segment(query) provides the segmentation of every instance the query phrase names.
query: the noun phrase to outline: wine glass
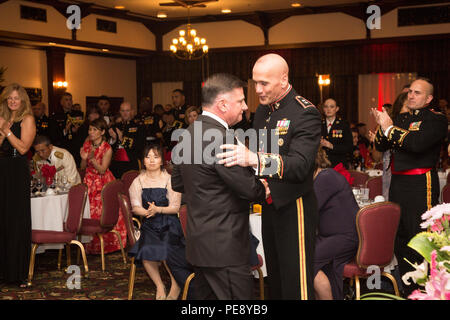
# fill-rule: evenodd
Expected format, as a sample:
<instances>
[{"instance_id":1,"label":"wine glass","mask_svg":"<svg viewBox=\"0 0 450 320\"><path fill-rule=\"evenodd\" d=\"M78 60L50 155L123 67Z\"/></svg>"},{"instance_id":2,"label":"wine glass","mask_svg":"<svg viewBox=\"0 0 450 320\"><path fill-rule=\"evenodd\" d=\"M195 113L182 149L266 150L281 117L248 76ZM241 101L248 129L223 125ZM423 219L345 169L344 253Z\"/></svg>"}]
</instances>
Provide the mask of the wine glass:
<instances>
[{"instance_id":1,"label":"wine glass","mask_svg":"<svg viewBox=\"0 0 450 320\"><path fill-rule=\"evenodd\" d=\"M35 183L36 189L38 190L37 193L39 195L41 195L41 191L43 187L43 184L41 179L37 179Z\"/></svg>"},{"instance_id":2,"label":"wine glass","mask_svg":"<svg viewBox=\"0 0 450 320\"><path fill-rule=\"evenodd\" d=\"M61 177L61 181L62 189L65 191L63 192L67 191L68 183L68 177L66 175L62 175Z\"/></svg>"},{"instance_id":3,"label":"wine glass","mask_svg":"<svg viewBox=\"0 0 450 320\"><path fill-rule=\"evenodd\" d=\"M35 186L35 182L36 182L34 177L33 176L30 180L30 195L33 196L33 190Z\"/></svg>"}]
</instances>

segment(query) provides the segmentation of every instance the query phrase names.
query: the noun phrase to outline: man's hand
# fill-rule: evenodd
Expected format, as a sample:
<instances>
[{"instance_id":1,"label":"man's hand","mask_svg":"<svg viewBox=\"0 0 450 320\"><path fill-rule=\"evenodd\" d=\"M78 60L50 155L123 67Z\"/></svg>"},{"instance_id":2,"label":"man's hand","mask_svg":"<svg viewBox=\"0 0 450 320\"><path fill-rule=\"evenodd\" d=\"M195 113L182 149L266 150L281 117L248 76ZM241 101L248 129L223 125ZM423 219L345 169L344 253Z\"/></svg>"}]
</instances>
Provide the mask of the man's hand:
<instances>
[{"instance_id":1,"label":"man's hand","mask_svg":"<svg viewBox=\"0 0 450 320\"><path fill-rule=\"evenodd\" d=\"M238 145L230 144L225 144L220 146L221 149L227 149L228 151L220 153L215 156L220 159L218 163L223 164L227 167L230 167L236 165L240 166L245 167L251 166L256 168L258 164L258 157L256 153L252 152L246 148L244 144L242 144L238 139Z\"/></svg>"},{"instance_id":2,"label":"man's hand","mask_svg":"<svg viewBox=\"0 0 450 320\"><path fill-rule=\"evenodd\" d=\"M383 132L390 126L393 125L393 121L392 120L389 116L385 109L386 108L382 108L382 111L378 111L376 108L372 108L371 111L371 112L374 117L376 122L380 125Z\"/></svg>"},{"instance_id":3,"label":"man's hand","mask_svg":"<svg viewBox=\"0 0 450 320\"><path fill-rule=\"evenodd\" d=\"M260 179L260 180L264 186L265 187L266 195L266 199L270 196L271 192L270 194L270 189L268 183L265 179Z\"/></svg>"},{"instance_id":4,"label":"man's hand","mask_svg":"<svg viewBox=\"0 0 450 320\"><path fill-rule=\"evenodd\" d=\"M326 147L330 149L333 149L334 146L327 140L323 138L321 138L320 143L320 144L322 147Z\"/></svg>"}]
</instances>

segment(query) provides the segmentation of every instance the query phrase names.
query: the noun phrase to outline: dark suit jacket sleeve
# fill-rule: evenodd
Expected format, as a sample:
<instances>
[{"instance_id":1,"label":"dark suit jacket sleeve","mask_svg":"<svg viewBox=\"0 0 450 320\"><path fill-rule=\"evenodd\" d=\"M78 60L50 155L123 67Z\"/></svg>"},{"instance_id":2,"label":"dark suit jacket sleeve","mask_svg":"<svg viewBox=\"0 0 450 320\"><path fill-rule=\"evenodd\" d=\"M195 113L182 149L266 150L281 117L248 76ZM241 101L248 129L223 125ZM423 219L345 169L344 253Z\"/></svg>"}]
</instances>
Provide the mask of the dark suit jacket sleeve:
<instances>
[{"instance_id":1,"label":"dark suit jacket sleeve","mask_svg":"<svg viewBox=\"0 0 450 320\"><path fill-rule=\"evenodd\" d=\"M264 186L255 175L253 170L249 168L245 167L236 166L230 167L226 167L223 165L216 164L215 168L217 172L220 177L228 187L234 191L239 198L255 202L261 202L265 200L265 188Z\"/></svg>"},{"instance_id":2,"label":"dark suit jacket sleeve","mask_svg":"<svg viewBox=\"0 0 450 320\"><path fill-rule=\"evenodd\" d=\"M318 110L314 107L308 107L301 116L293 132L289 146L289 151L287 155L272 154L258 153L259 162L258 171L258 175L265 178L275 178L294 183L302 182L309 176L314 164L321 137L321 116Z\"/></svg>"},{"instance_id":3,"label":"dark suit jacket sleeve","mask_svg":"<svg viewBox=\"0 0 450 320\"><path fill-rule=\"evenodd\" d=\"M178 165L173 165L173 167L171 177L171 181L172 189L177 192L182 193L184 193L184 186L183 179L181 173L180 166Z\"/></svg>"}]
</instances>

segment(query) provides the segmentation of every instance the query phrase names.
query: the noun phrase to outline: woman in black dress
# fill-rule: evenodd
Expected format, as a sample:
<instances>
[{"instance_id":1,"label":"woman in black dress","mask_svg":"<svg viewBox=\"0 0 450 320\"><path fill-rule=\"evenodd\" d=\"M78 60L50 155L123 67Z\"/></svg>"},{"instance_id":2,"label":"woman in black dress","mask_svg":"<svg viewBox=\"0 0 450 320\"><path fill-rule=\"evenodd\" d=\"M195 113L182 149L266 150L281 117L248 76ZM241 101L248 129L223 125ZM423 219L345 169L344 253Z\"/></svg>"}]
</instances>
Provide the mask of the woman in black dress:
<instances>
[{"instance_id":1,"label":"woman in black dress","mask_svg":"<svg viewBox=\"0 0 450 320\"><path fill-rule=\"evenodd\" d=\"M17 84L11 84L4 89L0 99L0 229L0 281L19 284L21 287L25 287L29 264L31 245L31 217L30 194L30 169L26 155L31 146L36 133L35 121L33 116L29 98L24 88Z\"/></svg>"},{"instance_id":2,"label":"woman in black dress","mask_svg":"<svg viewBox=\"0 0 450 320\"><path fill-rule=\"evenodd\" d=\"M315 273L314 286L317 299L324 300L343 300L343 270L345 265L355 257L358 246L358 237L356 229L356 214L359 209L355 199L350 185L343 175L331 168L327 168L330 164L323 149L319 148L318 154L316 158L316 168L314 176L314 189L318 201L319 217L319 226L316 238L314 265L314 275Z\"/></svg>"}]
</instances>

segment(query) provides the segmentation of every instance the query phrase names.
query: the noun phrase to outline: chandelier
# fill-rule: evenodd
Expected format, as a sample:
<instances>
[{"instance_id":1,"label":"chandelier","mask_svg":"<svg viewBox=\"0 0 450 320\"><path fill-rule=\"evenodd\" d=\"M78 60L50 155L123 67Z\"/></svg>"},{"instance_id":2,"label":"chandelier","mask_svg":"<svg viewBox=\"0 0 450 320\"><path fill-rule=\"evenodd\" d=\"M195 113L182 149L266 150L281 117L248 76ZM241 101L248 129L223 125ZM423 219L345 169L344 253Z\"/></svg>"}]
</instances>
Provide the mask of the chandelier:
<instances>
[{"instance_id":1,"label":"chandelier","mask_svg":"<svg viewBox=\"0 0 450 320\"><path fill-rule=\"evenodd\" d=\"M190 23L189 15L189 11L190 7L188 7L188 21L186 30L183 29L179 30L179 38L173 38L170 47L170 51L178 58L184 60L194 60L202 58L208 51L208 46L205 38L200 38L197 34L197 30L193 29Z\"/></svg>"}]
</instances>

